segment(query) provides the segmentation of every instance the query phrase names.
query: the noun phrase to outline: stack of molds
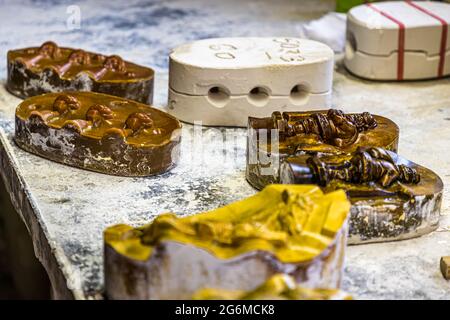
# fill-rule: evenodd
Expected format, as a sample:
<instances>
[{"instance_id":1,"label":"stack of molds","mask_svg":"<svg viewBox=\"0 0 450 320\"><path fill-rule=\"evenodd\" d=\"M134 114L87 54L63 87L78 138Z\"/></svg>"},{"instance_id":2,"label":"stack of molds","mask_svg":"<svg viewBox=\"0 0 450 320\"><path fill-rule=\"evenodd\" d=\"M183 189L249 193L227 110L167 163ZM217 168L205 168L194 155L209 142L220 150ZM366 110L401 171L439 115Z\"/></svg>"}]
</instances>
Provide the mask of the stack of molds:
<instances>
[{"instance_id":1,"label":"stack of molds","mask_svg":"<svg viewBox=\"0 0 450 320\"><path fill-rule=\"evenodd\" d=\"M215 288L219 290L230 290L247 291L256 289L276 274L291 275L296 282L304 287L338 289L342 278L344 255L347 236L347 222L350 205L344 192L340 190L325 194L316 186L271 185L256 195L212 211L181 218L171 214L160 215L152 223L139 228L123 225L113 226L105 230L105 283L107 297L111 299L191 299L200 289Z\"/></svg>"},{"instance_id":2,"label":"stack of molds","mask_svg":"<svg viewBox=\"0 0 450 320\"><path fill-rule=\"evenodd\" d=\"M293 277L283 274L276 274L259 287L250 291L228 290L223 290L211 288L200 289L193 297L194 300L352 300L351 296L341 290L335 289L306 288L298 285Z\"/></svg>"},{"instance_id":3,"label":"stack of molds","mask_svg":"<svg viewBox=\"0 0 450 320\"><path fill-rule=\"evenodd\" d=\"M191 123L200 122L204 125L221 126L246 126L248 117L263 117L277 110L287 111L292 110L313 110L329 108L331 101L333 68L334 62L332 50L324 44L309 40L293 38L221 38L203 40L179 46L170 53L168 111L183 121Z\"/></svg>"},{"instance_id":4,"label":"stack of molds","mask_svg":"<svg viewBox=\"0 0 450 320\"><path fill-rule=\"evenodd\" d=\"M450 74L450 33L447 28L450 23L450 4L430 1L389 1L391 2L370 3L353 8L348 14L347 25L347 39L345 59L345 64L349 71L358 76L369 79L384 80L404 80L421 79L442 77Z\"/></svg>"},{"instance_id":5,"label":"stack of molds","mask_svg":"<svg viewBox=\"0 0 450 320\"><path fill-rule=\"evenodd\" d=\"M366 112L357 114L346 114L339 110L331 109L327 111L309 112L274 112L271 117L261 118L249 118L248 125L247 159L246 178L252 186L259 190L270 184L279 182L279 168L284 159L290 156L306 154L347 154L353 152L360 146L369 146L380 147L397 152L399 129L397 125L389 119Z\"/></svg>"},{"instance_id":6,"label":"stack of molds","mask_svg":"<svg viewBox=\"0 0 450 320\"><path fill-rule=\"evenodd\" d=\"M152 104L153 92L154 70L125 61L117 55L105 56L101 54L89 52L79 49L63 48L52 42L47 42L39 47L28 48L9 51L7 57L8 73L6 87L14 95L24 98L51 92L74 91L90 91L114 95L148 104Z\"/></svg>"},{"instance_id":7,"label":"stack of molds","mask_svg":"<svg viewBox=\"0 0 450 320\"><path fill-rule=\"evenodd\" d=\"M443 184L440 178L430 170L407 160L393 152L378 148L359 147L354 153L347 155L305 155L289 158L281 165L281 183L310 184L319 184L324 192L331 192L335 190L345 190L352 204L350 222L349 243L375 242L413 238L433 231L438 227L443 188Z\"/></svg>"},{"instance_id":8,"label":"stack of molds","mask_svg":"<svg viewBox=\"0 0 450 320\"><path fill-rule=\"evenodd\" d=\"M77 167L113 175L134 176L147 176L164 172L172 168L176 163L179 157L179 145L181 138L181 124L177 119L166 113L137 102L109 95L87 92L67 92L63 93L51 93L33 97L25 100L16 109L15 141L22 149L55 161Z\"/></svg>"}]
</instances>

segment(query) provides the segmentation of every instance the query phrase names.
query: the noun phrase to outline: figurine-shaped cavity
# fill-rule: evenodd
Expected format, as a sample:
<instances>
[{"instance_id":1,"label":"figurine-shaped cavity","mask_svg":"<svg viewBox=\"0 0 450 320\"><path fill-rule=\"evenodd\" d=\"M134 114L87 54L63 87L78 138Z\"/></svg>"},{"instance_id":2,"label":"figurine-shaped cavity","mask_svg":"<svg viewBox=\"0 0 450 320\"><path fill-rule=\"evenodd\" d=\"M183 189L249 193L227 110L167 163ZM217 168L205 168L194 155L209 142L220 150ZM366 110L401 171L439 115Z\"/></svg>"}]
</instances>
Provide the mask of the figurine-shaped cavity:
<instances>
[{"instance_id":1,"label":"figurine-shaped cavity","mask_svg":"<svg viewBox=\"0 0 450 320\"><path fill-rule=\"evenodd\" d=\"M44 43L36 50L37 49L31 49L28 53L33 55L33 56L27 59L25 59L25 63L29 66L33 66L34 65L42 59L54 59L59 58L61 54L61 50L60 49L54 42L49 41Z\"/></svg>"},{"instance_id":2,"label":"figurine-shaped cavity","mask_svg":"<svg viewBox=\"0 0 450 320\"><path fill-rule=\"evenodd\" d=\"M112 110L108 107L104 105L100 104L95 104L89 108L86 114L86 120L90 121L93 123L94 127L98 127L102 124L104 120L108 120L113 118L113 114Z\"/></svg>"},{"instance_id":3,"label":"figurine-shaped cavity","mask_svg":"<svg viewBox=\"0 0 450 320\"><path fill-rule=\"evenodd\" d=\"M127 118L125 125L125 129L129 129L132 131L132 135L136 135L138 134L143 130L151 128L153 125L153 121L149 115L145 113L141 112L137 112L132 114Z\"/></svg>"},{"instance_id":4,"label":"figurine-shaped cavity","mask_svg":"<svg viewBox=\"0 0 450 320\"><path fill-rule=\"evenodd\" d=\"M402 164L396 164L396 162L386 150L379 148L366 148L360 147L349 160L344 160L339 162L323 160L317 155L310 157L306 162L313 174L311 182L315 182L323 186L325 186L334 180L338 180L353 183L359 184L375 182L383 187L388 187L397 182L409 184L417 184L420 180L420 175L415 169ZM305 169L305 172L309 171Z\"/></svg>"},{"instance_id":5,"label":"figurine-shaped cavity","mask_svg":"<svg viewBox=\"0 0 450 320\"><path fill-rule=\"evenodd\" d=\"M75 65L86 65L91 63L90 57L89 53L88 55L84 50L76 50L71 53L69 57L69 62Z\"/></svg>"},{"instance_id":6,"label":"figurine-shaped cavity","mask_svg":"<svg viewBox=\"0 0 450 320\"><path fill-rule=\"evenodd\" d=\"M112 56L107 57L104 62L103 67L110 70L119 72L123 73L126 72L126 65L122 58L116 55L112 55Z\"/></svg>"},{"instance_id":7,"label":"figurine-shaped cavity","mask_svg":"<svg viewBox=\"0 0 450 320\"><path fill-rule=\"evenodd\" d=\"M60 56L60 50L57 44L51 41L50 41L43 43L39 49L39 55L53 59L55 59Z\"/></svg>"},{"instance_id":8,"label":"figurine-shaped cavity","mask_svg":"<svg viewBox=\"0 0 450 320\"><path fill-rule=\"evenodd\" d=\"M77 110L80 108L80 102L74 96L66 94L62 94L64 95L59 95L55 100L53 104L53 110L57 112L61 115L64 115L69 112Z\"/></svg>"},{"instance_id":9,"label":"figurine-shaped cavity","mask_svg":"<svg viewBox=\"0 0 450 320\"><path fill-rule=\"evenodd\" d=\"M330 109L326 115L321 113L316 113L306 118L294 121L290 121L286 119L278 119L282 116L278 113L273 115L277 126L280 130L280 135L287 137L292 137L298 135L310 134L317 135L323 142L340 147L344 147L353 144L358 138L360 132L375 128L377 123L373 116L367 112L360 114L356 114L348 115L339 110L334 109Z\"/></svg>"}]
</instances>

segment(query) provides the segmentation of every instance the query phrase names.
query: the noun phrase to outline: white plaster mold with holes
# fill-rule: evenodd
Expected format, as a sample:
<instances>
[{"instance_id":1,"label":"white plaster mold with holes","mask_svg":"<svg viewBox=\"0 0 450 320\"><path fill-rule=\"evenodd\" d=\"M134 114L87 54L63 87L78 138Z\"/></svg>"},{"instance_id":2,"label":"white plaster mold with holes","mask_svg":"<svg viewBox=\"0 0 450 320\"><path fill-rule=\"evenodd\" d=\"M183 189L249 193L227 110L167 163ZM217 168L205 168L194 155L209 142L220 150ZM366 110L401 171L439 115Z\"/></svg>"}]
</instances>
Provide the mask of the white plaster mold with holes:
<instances>
[{"instance_id":1,"label":"white plaster mold with holes","mask_svg":"<svg viewBox=\"0 0 450 320\"><path fill-rule=\"evenodd\" d=\"M325 44L314 41L296 38L250 38L218 38L202 40L180 46L171 51L169 66L169 98L168 103L169 113L188 123L200 122L204 125L219 126L246 126L248 117L267 117L274 111L316 110L329 108L331 104L332 84L334 57L333 51Z\"/></svg>"},{"instance_id":2,"label":"white plaster mold with holes","mask_svg":"<svg viewBox=\"0 0 450 320\"><path fill-rule=\"evenodd\" d=\"M356 75L367 79L380 80L412 80L444 77L450 74L450 32L449 28L450 20L450 4L430 1L390 1L378 3L369 3L352 8L348 13L345 64L348 70Z\"/></svg>"}]
</instances>

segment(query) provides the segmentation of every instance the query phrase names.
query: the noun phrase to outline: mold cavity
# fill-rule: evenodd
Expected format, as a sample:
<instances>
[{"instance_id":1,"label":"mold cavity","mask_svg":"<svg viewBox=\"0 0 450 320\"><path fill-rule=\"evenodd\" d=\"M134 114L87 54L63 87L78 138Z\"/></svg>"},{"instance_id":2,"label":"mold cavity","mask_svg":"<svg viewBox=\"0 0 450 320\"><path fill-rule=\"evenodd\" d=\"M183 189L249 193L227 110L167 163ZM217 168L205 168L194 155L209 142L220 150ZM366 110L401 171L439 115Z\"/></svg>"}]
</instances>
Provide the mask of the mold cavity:
<instances>
[{"instance_id":1,"label":"mold cavity","mask_svg":"<svg viewBox=\"0 0 450 320\"><path fill-rule=\"evenodd\" d=\"M213 105L220 108L224 107L227 103L230 97L228 90L222 87L216 86L209 89L208 94L208 98Z\"/></svg>"},{"instance_id":2,"label":"mold cavity","mask_svg":"<svg viewBox=\"0 0 450 320\"><path fill-rule=\"evenodd\" d=\"M249 93L248 98L250 102L257 106L264 106L269 101L269 97L270 95L267 89L262 87L254 87Z\"/></svg>"},{"instance_id":3,"label":"mold cavity","mask_svg":"<svg viewBox=\"0 0 450 320\"><path fill-rule=\"evenodd\" d=\"M308 98L309 94L309 89L307 85L301 84L297 84L299 85L294 86L291 91L290 93L290 97L293 104L300 105L305 103Z\"/></svg>"}]
</instances>

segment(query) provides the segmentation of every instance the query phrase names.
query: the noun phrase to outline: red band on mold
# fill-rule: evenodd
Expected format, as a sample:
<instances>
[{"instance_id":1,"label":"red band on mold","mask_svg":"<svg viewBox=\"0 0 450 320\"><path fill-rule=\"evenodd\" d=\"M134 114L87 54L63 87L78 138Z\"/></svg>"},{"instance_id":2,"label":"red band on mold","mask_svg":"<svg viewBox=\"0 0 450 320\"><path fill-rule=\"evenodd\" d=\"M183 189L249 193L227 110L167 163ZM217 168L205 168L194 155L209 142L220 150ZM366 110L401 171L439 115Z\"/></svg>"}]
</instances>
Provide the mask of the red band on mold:
<instances>
[{"instance_id":1,"label":"red band on mold","mask_svg":"<svg viewBox=\"0 0 450 320\"><path fill-rule=\"evenodd\" d=\"M440 59L438 69L438 77L442 77L444 72L445 61L446 55L446 47L448 28L448 23L444 19L440 17L436 14L420 6L416 3L415 3L410 0L404 1L409 5L422 12L432 17L440 22L442 26L441 38L440 47Z\"/></svg>"},{"instance_id":2,"label":"red band on mold","mask_svg":"<svg viewBox=\"0 0 450 320\"><path fill-rule=\"evenodd\" d=\"M404 23L400 21L388 13L384 11L381 10L370 3L365 4L373 10L377 12L381 15L387 18L398 25L399 29L398 38L398 47L397 70L397 80L403 80L404 72L404 62L405 40L405 27Z\"/></svg>"}]
</instances>

